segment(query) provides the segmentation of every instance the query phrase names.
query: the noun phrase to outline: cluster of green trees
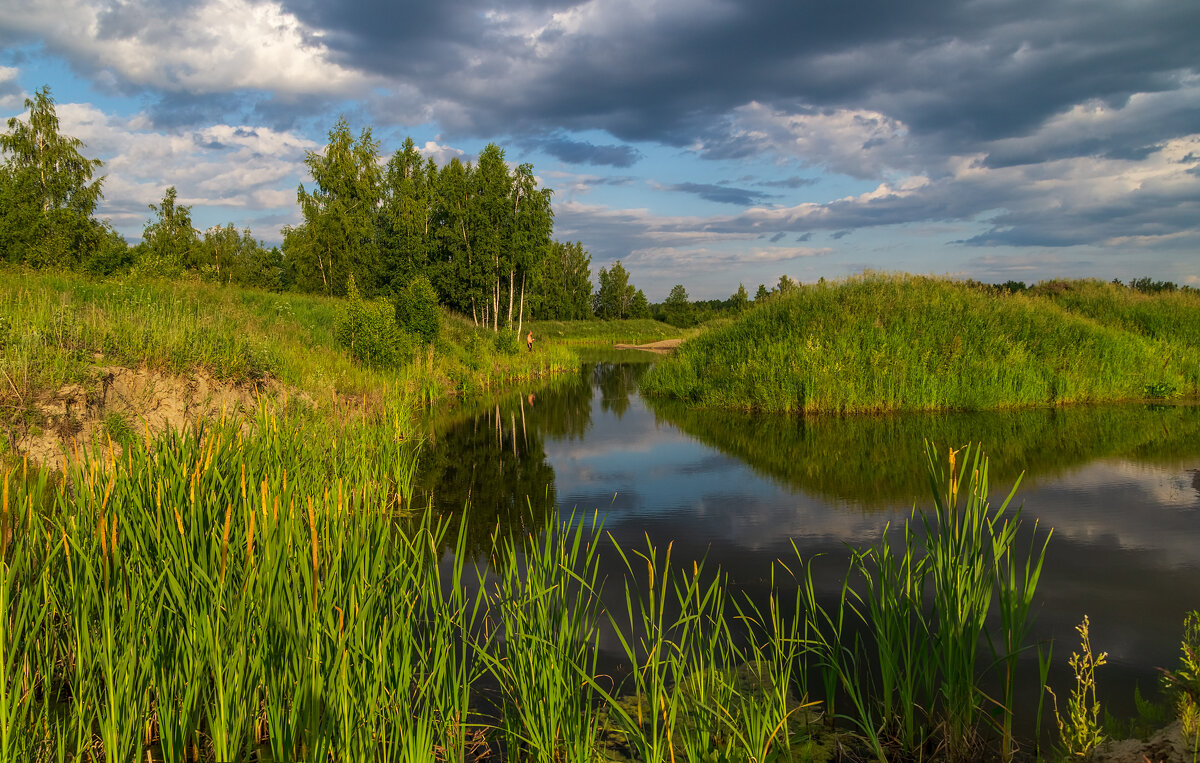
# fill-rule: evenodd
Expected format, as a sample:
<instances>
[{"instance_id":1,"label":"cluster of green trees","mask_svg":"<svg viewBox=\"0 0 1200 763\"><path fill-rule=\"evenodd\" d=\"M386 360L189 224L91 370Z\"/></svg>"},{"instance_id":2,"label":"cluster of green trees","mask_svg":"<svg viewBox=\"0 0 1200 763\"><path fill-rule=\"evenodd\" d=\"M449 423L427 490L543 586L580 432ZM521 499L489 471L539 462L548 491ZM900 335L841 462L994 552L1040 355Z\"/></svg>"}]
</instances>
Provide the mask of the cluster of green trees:
<instances>
[{"instance_id":1,"label":"cluster of green trees","mask_svg":"<svg viewBox=\"0 0 1200 763\"><path fill-rule=\"evenodd\" d=\"M581 246L553 242L552 190L539 187L531 163L509 169L503 148L490 143L473 163L454 158L439 168L432 158L424 159L410 137L384 165L369 127L355 138L343 117L329 133L329 143L323 152L309 152L305 160L315 184L311 191L301 185L297 194L305 222L284 232L284 254L298 288L343 296L352 275L364 296L395 294L422 276L432 284L441 302L496 330L521 322L530 310L539 317L577 317L579 304L590 292L589 259Z\"/></svg>"},{"instance_id":2,"label":"cluster of green trees","mask_svg":"<svg viewBox=\"0 0 1200 763\"><path fill-rule=\"evenodd\" d=\"M644 293L630 283L628 272L618 259L609 270L603 268L599 271L597 289L592 299L592 312L598 318L605 319L646 318L650 317L650 307Z\"/></svg>"},{"instance_id":3,"label":"cluster of green trees","mask_svg":"<svg viewBox=\"0 0 1200 763\"><path fill-rule=\"evenodd\" d=\"M62 134L49 87L44 87L25 103L29 121L13 117L0 141L0 259L37 268L56 267L104 275L130 272L171 277L187 274L223 283L344 295L353 275L364 298L386 297L400 304L413 289L425 293L424 281L434 287L438 300L495 328L526 316L566 319L591 317L590 257L580 243L552 242L551 190L540 188L529 163L510 171L501 148L490 144L473 164L453 159L442 168L421 156L410 138L384 166L369 128L355 138L344 119L337 121L324 152L310 152L305 159L314 180L311 191L302 186L297 196L305 222L294 228L284 228L284 247L266 247L248 231L229 224L200 231L193 226L190 206L181 203L175 186L167 188L160 203L152 204L141 242L132 248L109 224L92 217L102 196L101 160L84 157L82 141Z\"/></svg>"},{"instance_id":4,"label":"cluster of green trees","mask_svg":"<svg viewBox=\"0 0 1200 763\"><path fill-rule=\"evenodd\" d=\"M232 223L210 227L202 233L192 226L190 206L179 204L176 187L167 187L161 203L149 205L153 215L143 230L143 240L129 252L129 268L141 273L175 278L185 273L198 274L203 280L269 289L280 289L287 285L287 273L282 253L278 247L269 248L253 237L249 229L238 230Z\"/></svg>"},{"instance_id":5,"label":"cluster of green trees","mask_svg":"<svg viewBox=\"0 0 1200 763\"><path fill-rule=\"evenodd\" d=\"M24 102L29 114L28 122L15 117L8 120L8 131L0 136L0 148L6 159L0 166L0 259L37 268L61 268L103 275L131 271L172 277L190 270L209 280L270 288L283 287L284 264L279 249L268 249L252 237L249 230L237 231L232 224L199 232L191 226L190 207L178 203L175 187L168 188L161 203L149 205L154 216L146 223L142 242L132 249L107 221L97 221L93 216L102 194L103 177L95 177L103 162L82 156L83 141L62 134L50 89L45 86Z\"/></svg>"},{"instance_id":6,"label":"cluster of green trees","mask_svg":"<svg viewBox=\"0 0 1200 763\"><path fill-rule=\"evenodd\" d=\"M48 88L44 88L24 102L30 113L28 123L12 117L8 122L8 132L0 136L0 150L7 156L0 168L0 255L4 260L22 262L35 267L63 267L93 269L112 255L110 251L117 243L122 249L125 243L112 228L93 219L92 214L102 195L102 178L93 178L101 163L80 154L82 141L59 134L59 124Z\"/></svg>"}]
</instances>

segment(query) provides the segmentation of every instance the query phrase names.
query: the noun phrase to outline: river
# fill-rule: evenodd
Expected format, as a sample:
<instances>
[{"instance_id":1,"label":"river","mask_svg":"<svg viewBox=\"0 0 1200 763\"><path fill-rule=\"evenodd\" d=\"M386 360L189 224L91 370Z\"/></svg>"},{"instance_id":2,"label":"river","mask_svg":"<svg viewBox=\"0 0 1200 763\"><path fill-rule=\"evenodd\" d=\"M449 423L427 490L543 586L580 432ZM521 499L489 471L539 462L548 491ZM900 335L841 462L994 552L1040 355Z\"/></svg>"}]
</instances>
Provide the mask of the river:
<instances>
[{"instance_id":1,"label":"river","mask_svg":"<svg viewBox=\"0 0 1200 763\"><path fill-rule=\"evenodd\" d=\"M692 410L678 404L644 400L637 392L637 379L648 366L627 355L584 363L578 375L515 391L496 400L432 417L419 480L418 495L453 517L468 504L476 549L485 549L490 528L534 527L548 511L565 518L600 511L606 530L625 547L673 543L674 558L684 565L701 558L728 574L731 585L753 597L765 596L774 560L823 557L821 587L829 593L838 589L848 546L868 545L930 502L923 441L935 442L940 452L978 441L991 458L991 499L998 505L1021 477L1012 506L1022 505L1026 543L1053 530L1035 609L1034 639L1054 642L1052 684L1063 698L1072 686L1066 658L1079 646L1075 626L1088 614L1093 646L1110 656L1097 675L1101 703L1116 715L1132 715L1134 685L1149 697L1157 694L1158 666L1177 666L1184 613L1200 607L1200 405L1094 406L987 413L794 418Z\"/></svg>"}]
</instances>

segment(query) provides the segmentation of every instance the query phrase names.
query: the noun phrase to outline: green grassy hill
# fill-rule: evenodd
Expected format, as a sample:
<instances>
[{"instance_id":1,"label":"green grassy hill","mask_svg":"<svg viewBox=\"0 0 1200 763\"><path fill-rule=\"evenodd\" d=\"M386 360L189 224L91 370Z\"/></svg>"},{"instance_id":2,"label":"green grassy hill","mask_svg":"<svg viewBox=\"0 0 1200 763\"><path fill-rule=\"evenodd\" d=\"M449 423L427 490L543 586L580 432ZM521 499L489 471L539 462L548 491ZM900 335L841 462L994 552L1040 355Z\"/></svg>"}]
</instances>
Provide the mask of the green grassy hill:
<instances>
[{"instance_id":1,"label":"green grassy hill","mask_svg":"<svg viewBox=\"0 0 1200 763\"><path fill-rule=\"evenodd\" d=\"M1192 292L1150 296L1098 282L1057 282L1027 293L1013 293L932 277L867 275L838 283L804 286L787 295L774 297L731 324L701 334L642 378L642 389L647 395L686 400L700 406L787 412L833 412L960 409L969 410L1198 394L1200 373L1200 295Z\"/></svg>"},{"instance_id":2,"label":"green grassy hill","mask_svg":"<svg viewBox=\"0 0 1200 763\"><path fill-rule=\"evenodd\" d=\"M114 367L143 370L154 379L203 375L224 386L275 388L309 399L320 406L338 396L359 398L368 406L383 400L429 401L487 390L509 381L576 369L577 357L565 346L543 342L531 354L510 335L497 335L449 312L441 314L441 332L434 344L416 348L409 361L393 367L373 367L354 362L334 337L344 299L209 284L196 281L91 280L80 275L0 268L0 452L11 451L21 442L51 427L65 426L64 418L105 415L104 411L83 411L84 404L62 406L64 388L77 400L89 403L104 397L102 377ZM127 422L140 432L139 422Z\"/></svg>"}]
</instances>

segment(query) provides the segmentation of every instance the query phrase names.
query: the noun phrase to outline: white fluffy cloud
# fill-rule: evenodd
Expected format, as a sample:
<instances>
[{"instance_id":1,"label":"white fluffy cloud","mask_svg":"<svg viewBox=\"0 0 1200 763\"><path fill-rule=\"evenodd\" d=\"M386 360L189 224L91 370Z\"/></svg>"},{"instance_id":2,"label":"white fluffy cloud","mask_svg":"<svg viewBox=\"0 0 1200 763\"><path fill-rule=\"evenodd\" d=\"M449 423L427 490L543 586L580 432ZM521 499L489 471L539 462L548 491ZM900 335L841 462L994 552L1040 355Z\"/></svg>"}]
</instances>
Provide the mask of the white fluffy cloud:
<instances>
[{"instance_id":1,"label":"white fluffy cloud","mask_svg":"<svg viewBox=\"0 0 1200 763\"><path fill-rule=\"evenodd\" d=\"M148 0L117 0L109 5L84 0L33 0L24 3L0 2L0 25L10 36L38 39L49 49L86 68L108 73L114 87L125 84L193 95L243 89L268 90L279 96L320 94L342 96L361 94L369 83L366 77L333 61L318 32L308 29L276 2L256 2L252 0L215 0L184 4L155 3Z\"/></svg>"},{"instance_id":2,"label":"white fluffy cloud","mask_svg":"<svg viewBox=\"0 0 1200 763\"><path fill-rule=\"evenodd\" d=\"M237 216L239 225L249 224L254 212L286 210L295 215L295 189L304 175L304 152L321 148L308 138L270 128L221 124L168 133L151 128L148 118L140 115L124 118L107 114L88 104L57 104L62 131L85 141L84 155L102 158L106 201L101 204L98 215L110 218L116 227L127 236L139 236L149 213L148 204L161 200L166 185L175 185L182 204L218 208ZM277 230L254 230L259 237L275 238Z\"/></svg>"},{"instance_id":3,"label":"white fluffy cloud","mask_svg":"<svg viewBox=\"0 0 1200 763\"><path fill-rule=\"evenodd\" d=\"M19 72L18 68L0 66L0 111L15 111L22 108L23 98L17 79Z\"/></svg>"},{"instance_id":4,"label":"white fluffy cloud","mask_svg":"<svg viewBox=\"0 0 1200 763\"><path fill-rule=\"evenodd\" d=\"M433 159L437 165L442 166L454 158L462 159L465 153L462 149L457 148L447 145L443 145L434 140L430 140L425 142L418 150L422 156Z\"/></svg>"},{"instance_id":5,"label":"white fluffy cloud","mask_svg":"<svg viewBox=\"0 0 1200 763\"><path fill-rule=\"evenodd\" d=\"M860 109L841 109L817 110L807 113L788 113L757 102L751 102L733 110L729 118L729 135L717 146L701 142L695 147L702 153L714 152L719 155L735 145L741 151L768 152L783 158L797 159L803 164L858 178L876 178L897 170L912 168L913 159L906 126L898 120L878 112Z\"/></svg>"}]
</instances>

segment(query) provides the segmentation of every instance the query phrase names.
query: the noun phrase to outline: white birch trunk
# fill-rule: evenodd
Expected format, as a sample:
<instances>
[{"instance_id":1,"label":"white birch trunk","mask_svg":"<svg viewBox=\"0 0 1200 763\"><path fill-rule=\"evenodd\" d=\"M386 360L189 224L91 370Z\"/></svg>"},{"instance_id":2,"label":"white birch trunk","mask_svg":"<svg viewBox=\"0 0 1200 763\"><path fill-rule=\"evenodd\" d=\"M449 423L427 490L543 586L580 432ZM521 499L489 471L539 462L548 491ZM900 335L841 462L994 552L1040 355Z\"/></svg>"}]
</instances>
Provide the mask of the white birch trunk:
<instances>
[{"instance_id":1,"label":"white birch trunk","mask_svg":"<svg viewBox=\"0 0 1200 763\"><path fill-rule=\"evenodd\" d=\"M510 279L509 277L510 284L508 306L508 327L511 331L511 327L513 308L514 288L515 274L515 270L510 270Z\"/></svg>"},{"instance_id":2,"label":"white birch trunk","mask_svg":"<svg viewBox=\"0 0 1200 763\"><path fill-rule=\"evenodd\" d=\"M523 272L522 281L522 287L520 295L519 321L518 326L518 336L523 332L523 309L525 286L525 275Z\"/></svg>"}]
</instances>

